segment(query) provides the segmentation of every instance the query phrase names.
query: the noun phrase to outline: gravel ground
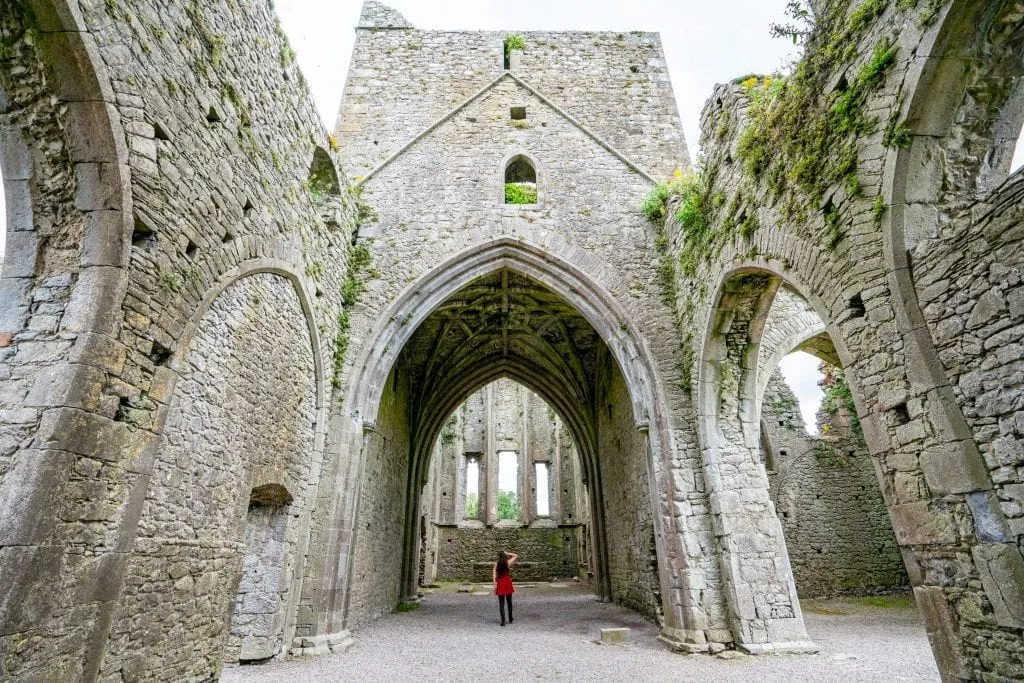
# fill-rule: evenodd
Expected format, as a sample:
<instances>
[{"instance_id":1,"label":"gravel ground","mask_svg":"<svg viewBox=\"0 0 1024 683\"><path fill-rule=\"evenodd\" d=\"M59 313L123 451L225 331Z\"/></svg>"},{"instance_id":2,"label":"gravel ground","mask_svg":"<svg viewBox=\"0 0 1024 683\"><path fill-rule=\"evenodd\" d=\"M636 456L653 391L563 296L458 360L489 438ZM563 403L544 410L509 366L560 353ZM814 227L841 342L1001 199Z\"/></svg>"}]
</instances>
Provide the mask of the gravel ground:
<instances>
[{"instance_id":1,"label":"gravel ground","mask_svg":"<svg viewBox=\"0 0 1024 683\"><path fill-rule=\"evenodd\" d=\"M427 594L420 609L384 617L354 632L356 644L348 653L304 660L276 661L261 665L225 667L223 681L497 681L522 680L603 681L935 681L939 680L920 617L912 602L900 600L881 608L855 599L804 602L805 622L811 638L822 650L817 654L731 658L673 654L657 642L657 627L623 607L594 601L593 596L574 584L519 585L514 598L515 622L503 628L498 623L497 601L489 592L459 593L449 586ZM625 646L596 644L600 627L630 627L632 642Z\"/></svg>"}]
</instances>

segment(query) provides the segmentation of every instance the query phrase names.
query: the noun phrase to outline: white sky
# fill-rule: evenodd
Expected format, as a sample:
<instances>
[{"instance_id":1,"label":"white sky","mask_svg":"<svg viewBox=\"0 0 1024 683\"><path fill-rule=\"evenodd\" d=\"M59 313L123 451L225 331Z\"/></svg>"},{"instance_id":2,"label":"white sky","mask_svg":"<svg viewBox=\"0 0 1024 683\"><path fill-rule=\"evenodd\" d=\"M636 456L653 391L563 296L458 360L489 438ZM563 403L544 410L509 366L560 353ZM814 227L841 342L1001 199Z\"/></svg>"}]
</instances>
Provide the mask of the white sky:
<instances>
[{"instance_id":1,"label":"white sky","mask_svg":"<svg viewBox=\"0 0 1024 683\"><path fill-rule=\"evenodd\" d=\"M518 486L518 460L516 451L500 451L498 454L498 487L499 491L506 491L517 492Z\"/></svg>"},{"instance_id":2,"label":"white sky","mask_svg":"<svg viewBox=\"0 0 1024 683\"><path fill-rule=\"evenodd\" d=\"M714 84L751 72L770 72L780 68L794 49L790 42L769 37L768 23L782 19L786 0L726 0L722 2L683 0L540 0L387 0L383 3L399 11L417 28L465 30L557 30L660 31L666 57L691 155L696 150L700 111ZM276 0L275 6L315 98L318 109L329 129L333 130L354 40L362 0Z\"/></svg>"},{"instance_id":3,"label":"white sky","mask_svg":"<svg viewBox=\"0 0 1024 683\"><path fill-rule=\"evenodd\" d=\"M784 357L780 363L779 368L784 378L797 397L806 431L810 434L817 434L816 414L824 397L824 393L817 382L823 377L817 366L821 361L817 358L802 351L797 351Z\"/></svg>"}]
</instances>

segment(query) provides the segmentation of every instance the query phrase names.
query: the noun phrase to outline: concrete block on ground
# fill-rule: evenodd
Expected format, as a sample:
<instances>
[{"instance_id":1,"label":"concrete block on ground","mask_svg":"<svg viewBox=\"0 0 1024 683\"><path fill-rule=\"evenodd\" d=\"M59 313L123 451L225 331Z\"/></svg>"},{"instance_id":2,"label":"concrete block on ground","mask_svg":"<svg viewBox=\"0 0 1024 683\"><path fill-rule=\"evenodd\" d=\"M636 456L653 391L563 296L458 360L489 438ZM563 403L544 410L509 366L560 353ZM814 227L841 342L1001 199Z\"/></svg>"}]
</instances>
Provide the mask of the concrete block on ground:
<instances>
[{"instance_id":1,"label":"concrete block on ground","mask_svg":"<svg viewBox=\"0 0 1024 683\"><path fill-rule=\"evenodd\" d=\"M601 642L607 644L622 644L629 641L630 633L630 628L604 628L600 630L601 638Z\"/></svg>"}]
</instances>

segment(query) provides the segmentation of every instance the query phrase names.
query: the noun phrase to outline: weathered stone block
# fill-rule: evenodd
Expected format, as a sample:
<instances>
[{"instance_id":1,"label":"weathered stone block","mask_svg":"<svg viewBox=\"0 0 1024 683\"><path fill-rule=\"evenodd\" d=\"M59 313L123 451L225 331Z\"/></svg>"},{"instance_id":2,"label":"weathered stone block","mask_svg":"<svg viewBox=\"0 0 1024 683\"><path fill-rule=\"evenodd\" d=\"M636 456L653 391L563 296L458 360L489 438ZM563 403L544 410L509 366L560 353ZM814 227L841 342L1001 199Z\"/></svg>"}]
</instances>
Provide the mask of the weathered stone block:
<instances>
[{"instance_id":1,"label":"weathered stone block","mask_svg":"<svg viewBox=\"0 0 1024 683\"><path fill-rule=\"evenodd\" d=\"M629 641L631 629L622 627L604 628L600 629L600 639L602 643L609 644L623 644Z\"/></svg>"},{"instance_id":2,"label":"weathered stone block","mask_svg":"<svg viewBox=\"0 0 1024 683\"><path fill-rule=\"evenodd\" d=\"M956 541L957 536L954 520L948 510L935 507L926 500L910 503L893 505L889 508L893 524L893 529L899 542L905 545L925 545L951 543Z\"/></svg>"},{"instance_id":3,"label":"weathered stone block","mask_svg":"<svg viewBox=\"0 0 1024 683\"><path fill-rule=\"evenodd\" d=\"M978 544L971 550L986 593L995 613L997 623L1003 626L1014 628L1024 628L1024 560L1016 544L1011 543L1003 544Z\"/></svg>"},{"instance_id":4,"label":"weathered stone block","mask_svg":"<svg viewBox=\"0 0 1024 683\"><path fill-rule=\"evenodd\" d=\"M953 681L969 677L966 672L961 640L958 634L957 625L945 593L941 588L930 586L920 586L913 588L917 604L924 618L927 632L940 674L944 681Z\"/></svg>"},{"instance_id":5,"label":"weathered stone block","mask_svg":"<svg viewBox=\"0 0 1024 683\"><path fill-rule=\"evenodd\" d=\"M0 547L0 582L5 588L0 594L0 636L30 629L36 624L42 622L49 616L56 605L56 597L51 587L60 585L62 547L36 545Z\"/></svg>"},{"instance_id":6,"label":"weathered stone block","mask_svg":"<svg viewBox=\"0 0 1024 683\"><path fill-rule=\"evenodd\" d=\"M925 448L920 456L920 463L930 490L936 495L947 495L982 490L990 486L987 468L971 442L948 442Z\"/></svg>"},{"instance_id":7,"label":"weathered stone block","mask_svg":"<svg viewBox=\"0 0 1024 683\"><path fill-rule=\"evenodd\" d=\"M3 263L3 277L20 278L32 277L35 273L39 248L39 237L37 233L32 231L22 231L18 232L8 232L6 239L6 250Z\"/></svg>"},{"instance_id":8,"label":"weathered stone block","mask_svg":"<svg viewBox=\"0 0 1024 683\"><path fill-rule=\"evenodd\" d=\"M53 509L62 494L65 484L74 464L74 457L65 452L49 450L25 450L20 453L17 463L7 474L3 482L5 495L0 498L0 544L16 546L42 545L48 542L55 522Z\"/></svg>"}]
</instances>

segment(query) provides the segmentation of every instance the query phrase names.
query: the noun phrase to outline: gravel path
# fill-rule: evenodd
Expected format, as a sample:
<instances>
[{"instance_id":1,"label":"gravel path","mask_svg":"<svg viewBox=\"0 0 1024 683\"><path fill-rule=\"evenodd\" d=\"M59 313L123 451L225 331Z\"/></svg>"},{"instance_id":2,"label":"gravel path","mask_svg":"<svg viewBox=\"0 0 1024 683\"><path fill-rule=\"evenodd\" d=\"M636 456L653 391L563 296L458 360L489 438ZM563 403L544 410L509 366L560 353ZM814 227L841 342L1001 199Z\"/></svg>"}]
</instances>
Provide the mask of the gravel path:
<instances>
[{"instance_id":1,"label":"gravel path","mask_svg":"<svg viewBox=\"0 0 1024 683\"><path fill-rule=\"evenodd\" d=\"M386 616L354 632L356 644L348 653L304 660L276 661L261 665L225 667L223 681L488 681L759 681L938 681L938 675L916 607L911 604L886 607L868 606L858 599L804 602L806 624L812 639L822 648L819 654L753 657L743 656L728 660L702 655L685 656L672 653L656 642L657 628L634 613L616 605L596 602L591 594L570 583L518 587L514 599L516 622L502 629L498 624L497 599L487 593L465 594L448 587L431 592L418 610ZM633 641L627 646L596 645L600 627L631 627Z\"/></svg>"}]
</instances>

